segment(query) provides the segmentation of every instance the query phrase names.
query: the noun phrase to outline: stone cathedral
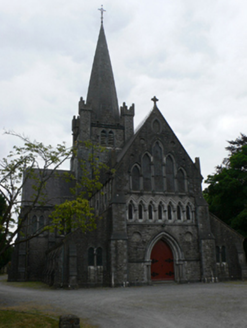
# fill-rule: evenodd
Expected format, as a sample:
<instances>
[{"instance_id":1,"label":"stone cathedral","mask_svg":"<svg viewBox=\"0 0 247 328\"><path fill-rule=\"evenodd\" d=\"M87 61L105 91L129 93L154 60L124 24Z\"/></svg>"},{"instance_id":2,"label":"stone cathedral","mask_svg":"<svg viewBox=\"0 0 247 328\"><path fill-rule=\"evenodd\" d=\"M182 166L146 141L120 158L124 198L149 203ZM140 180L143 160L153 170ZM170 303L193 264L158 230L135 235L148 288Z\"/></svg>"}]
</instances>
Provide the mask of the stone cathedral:
<instances>
[{"instance_id":1,"label":"stone cathedral","mask_svg":"<svg viewBox=\"0 0 247 328\"><path fill-rule=\"evenodd\" d=\"M114 168L115 173L104 178L102 190L93 195L90 201L95 210L95 216L102 218L97 221L97 228L91 232L84 233L77 229L65 235L47 232L27 242L16 246L9 274L9 281L40 280L58 287L140 285L169 280L181 283L201 281L216 281L247 278L247 269L243 247L243 237L216 217L209 213L208 206L203 197L201 186L202 178L199 159L192 160L187 153L157 106L158 98L152 97L153 109L135 132L133 123L135 111L134 104L129 107L124 103L119 109L117 94L103 24L101 24L86 100L80 99L78 113L72 120L73 147L78 147L77 157L72 158L70 169L76 177L80 175L78 159L87 159L87 150L79 143L88 140L107 148L102 159L110 168ZM49 217L54 205L71 198L69 183L62 178L64 171L60 170L47 185L47 192L55 201L51 204L34 210L29 217L32 227L36 229L48 223ZM32 195L31 184L26 183L22 198L24 209ZM147 97L147 107L151 101Z\"/></svg>"}]
</instances>

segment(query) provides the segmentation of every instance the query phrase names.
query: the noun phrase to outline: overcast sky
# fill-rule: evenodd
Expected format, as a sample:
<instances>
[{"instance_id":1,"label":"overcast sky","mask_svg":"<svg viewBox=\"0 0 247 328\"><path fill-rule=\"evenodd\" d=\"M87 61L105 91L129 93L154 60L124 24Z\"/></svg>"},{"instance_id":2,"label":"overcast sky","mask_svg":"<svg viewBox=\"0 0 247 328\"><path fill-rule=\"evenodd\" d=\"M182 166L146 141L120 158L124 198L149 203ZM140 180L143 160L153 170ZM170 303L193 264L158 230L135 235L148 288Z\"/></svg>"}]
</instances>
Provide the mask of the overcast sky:
<instances>
[{"instance_id":1,"label":"overcast sky","mask_svg":"<svg viewBox=\"0 0 247 328\"><path fill-rule=\"evenodd\" d=\"M159 99L158 106L161 111L192 159L200 157L203 178L212 173L226 155L227 140L235 139L241 132L246 134L247 118L247 0L155 0L151 2L146 0L104 0L104 26L113 68L119 103L125 102L128 106L135 102L135 127L139 124L152 108L151 98L155 95ZM100 2L93 0L1 0L0 5L0 38L1 42L0 59L0 127L2 132L0 136L0 157L6 156L16 142L14 137L3 135L4 130L13 130L45 143L54 145L63 141L71 145L71 118L78 113L78 101L80 96L86 98L91 69L100 26Z\"/></svg>"}]
</instances>

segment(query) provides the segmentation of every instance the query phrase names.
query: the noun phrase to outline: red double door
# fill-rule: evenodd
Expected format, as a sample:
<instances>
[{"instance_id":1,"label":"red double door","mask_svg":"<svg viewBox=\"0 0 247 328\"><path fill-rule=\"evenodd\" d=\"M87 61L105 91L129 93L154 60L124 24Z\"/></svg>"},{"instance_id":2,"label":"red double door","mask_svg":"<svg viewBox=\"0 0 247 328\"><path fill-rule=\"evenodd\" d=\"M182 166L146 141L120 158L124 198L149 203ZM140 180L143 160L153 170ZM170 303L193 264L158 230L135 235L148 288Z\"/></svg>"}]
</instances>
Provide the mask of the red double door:
<instances>
[{"instance_id":1,"label":"red double door","mask_svg":"<svg viewBox=\"0 0 247 328\"><path fill-rule=\"evenodd\" d=\"M151 265L151 279L154 280L174 280L174 269L173 256L172 252L170 248L164 241L160 240L154 245L151 255L152 264Z\"/></svg>"}]
</instances>

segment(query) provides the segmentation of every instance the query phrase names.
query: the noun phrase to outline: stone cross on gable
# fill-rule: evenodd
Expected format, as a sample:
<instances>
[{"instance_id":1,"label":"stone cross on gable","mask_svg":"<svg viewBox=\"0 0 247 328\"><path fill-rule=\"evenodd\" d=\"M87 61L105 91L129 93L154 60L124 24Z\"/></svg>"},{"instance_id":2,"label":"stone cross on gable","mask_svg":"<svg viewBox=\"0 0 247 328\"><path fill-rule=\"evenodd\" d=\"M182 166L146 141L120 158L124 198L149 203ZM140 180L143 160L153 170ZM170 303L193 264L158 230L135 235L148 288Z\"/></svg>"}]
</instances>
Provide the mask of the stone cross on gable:
<instances>
[{"instance_id":1,"label":"stone cross on gable","mask_svg":"<svg viewBox=\"0 0 247 328\"><path fill-rule=\"evenodd\" d=\"M159 101L156 97L155 95L151 100L154 102L154 107L158 106L155 104Z\"/></svg>"},{"instance_id":2,"label":"stone cross on gable","mask_svg":"<svg viewBox=\"0 0 247 328\"><path fill-rule=\"evenodd\" d=\"M101 23L103 26L103 14L106 10L103 9L103 5L100 6L102 7L97 10L101 11Z\"/></svg>"}]
</instances>

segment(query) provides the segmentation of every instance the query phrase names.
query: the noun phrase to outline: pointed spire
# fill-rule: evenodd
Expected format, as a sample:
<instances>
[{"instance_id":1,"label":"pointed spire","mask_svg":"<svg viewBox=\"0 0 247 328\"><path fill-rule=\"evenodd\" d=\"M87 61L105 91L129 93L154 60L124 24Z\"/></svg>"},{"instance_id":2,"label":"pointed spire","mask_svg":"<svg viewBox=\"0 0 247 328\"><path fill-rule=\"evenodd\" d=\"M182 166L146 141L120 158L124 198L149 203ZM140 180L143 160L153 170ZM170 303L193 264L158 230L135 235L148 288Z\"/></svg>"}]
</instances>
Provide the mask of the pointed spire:
<instances>
[{"instance_id":1,"label":"pointed spire","mask_svg":"<svg viewBox=\"0 0 247 328\"><path fill-rule=\"evenodd\" d=\"M90 105L95 116L95 119L101 123L117 123L119 119L119 114L118 103L114 79L112 68L105 35L103 25L102 23L101 26L96 49L90 80L87 97L87 105Z\"/></svg>"}]
</instances>

